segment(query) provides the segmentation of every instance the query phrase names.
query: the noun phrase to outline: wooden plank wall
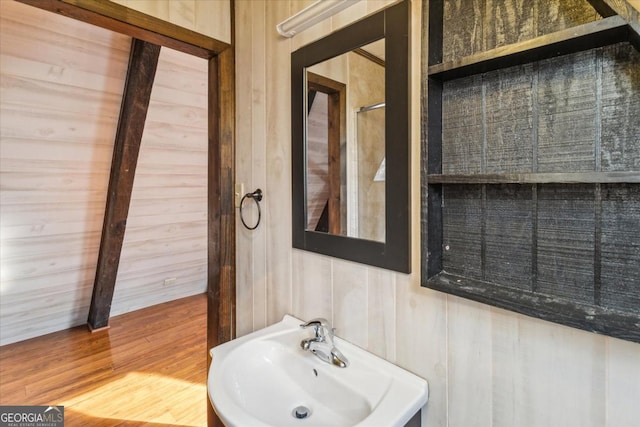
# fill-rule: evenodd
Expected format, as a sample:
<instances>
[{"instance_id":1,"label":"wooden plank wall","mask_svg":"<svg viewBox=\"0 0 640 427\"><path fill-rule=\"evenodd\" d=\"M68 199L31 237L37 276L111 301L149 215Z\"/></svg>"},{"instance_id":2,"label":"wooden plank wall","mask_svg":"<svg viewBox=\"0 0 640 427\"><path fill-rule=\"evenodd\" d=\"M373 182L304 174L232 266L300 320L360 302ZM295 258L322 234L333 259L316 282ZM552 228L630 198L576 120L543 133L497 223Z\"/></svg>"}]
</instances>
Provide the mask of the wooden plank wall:
<instances>
[{"instance_id":1,"label":"wooden plank wall","mask_svg":"<svg viewBox=\"0 0 640 427\"><path fill-rule=\"evenodd\" d=\"M129 38L15 2L0 0L0 47L1 107L0 186L1 258L0 343L4 344L85 323L91 296L103 216L112 150L130 46ZM206 291L206 242L207 62L163 48L144 135L111 315ZM174 284L163 286L164 279L176 277Z\"/></svg>"},{"instance_id":2,"label":"wooden plank wall","mask_svg":"<svg viewBox=\"0 0 640 427\"><path fill-rule=\"evenodd\" d=\"M111 1L152 16L227 43L231 42L230 0L147 0L111 0Z\"/></svg>"},{"instance_id":3,"label":"wooden plank wall","mask_svg":"<svg viewBox=\"0 0 640 427\"><path fill-rule=\"evenodd\" d=\"M18 3L1 1L0 62L2 80L0 168L2 172L0 186L2 257L1 340L2 344L85 323L92 291L114 139L130 46L130 38L94 29Z\"/></svg>"},{"instance_id":4,"label":"wooden plank wall","mask_svg":"<svg viewBox=\"0 0 640 427\"><path fill-rule=\"evenodd\" d=\"M207 168L207 61L169 49L162 48L153 88L141 146L112 309L112 316L147 306L206 291ZM172 284L164 285L164 279L178 279Z\"/></svg>"},{"instance_id":5,"label":"wooden plank wall","mask_svg":"<svg viewBox=\"0 0 640 427\"><path fill-rule=\"evenodd\" d=\"M444 37L443 42L443 60L447 61L550 33L565 28L589 22L598 19L598 15L586 0L551 0L547 2L515 0L447 0L445 4Z\"/></svg>"},{"instance_id":6,"label":"wooden plank wall","mask_svg":"<svg viewBox=\"0 0 640 427\"><path fill-rule=\"evenodd\" d=\"M412 0L412 223L414 234L412 245L413 274L406 275L291 249L290 162L290 116L288 71L290 52L382 6L380 2L362 2L288 40L279 37L273 27L314 0L265 1L237 0L237 176L250 188L260 187L265 190L262 225L253 232L237 227L237 327L239 336L277 321L287 312L303 318L326 316L338 328L336 333L428 379L431 397L423 416L423 425L431 427L467 427L471 426L518 427L557 426L604 427L636 426L640 413L637 398L640 393L640 345L590 333L523 316L420 287L419 219L420 215L420 57L421 1ZM500 210L500 191L489 199ZM473 5L457 16L460 20L474 9ZM615 209L616 197L612 193L609 211ZM613 243L619 230L612 229L609 242ZM522 209L513 201L512 210Z\"/></svg>"}]
</instances>

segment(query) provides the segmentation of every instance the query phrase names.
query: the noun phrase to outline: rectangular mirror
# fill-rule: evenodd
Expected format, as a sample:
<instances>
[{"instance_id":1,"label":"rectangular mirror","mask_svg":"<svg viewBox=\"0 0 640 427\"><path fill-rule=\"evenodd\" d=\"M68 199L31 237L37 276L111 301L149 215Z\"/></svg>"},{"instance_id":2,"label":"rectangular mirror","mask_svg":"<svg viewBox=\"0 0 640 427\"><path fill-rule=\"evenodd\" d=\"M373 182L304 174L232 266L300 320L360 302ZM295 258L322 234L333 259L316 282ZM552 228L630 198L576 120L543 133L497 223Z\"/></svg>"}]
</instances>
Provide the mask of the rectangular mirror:
<instances>
[{"instance_id":1,"label":"rectangular mirror","mask_svg":"<svg viewBox=\"0 0 640 427\"><path fill-rule=\"evenodd\" d=\"M409 180L410 176L409 153L409 4L403 1L337 31L292 53L292 158L293 202L293 247L404 272L410 272Z\"/></svg>"}]
</instances>

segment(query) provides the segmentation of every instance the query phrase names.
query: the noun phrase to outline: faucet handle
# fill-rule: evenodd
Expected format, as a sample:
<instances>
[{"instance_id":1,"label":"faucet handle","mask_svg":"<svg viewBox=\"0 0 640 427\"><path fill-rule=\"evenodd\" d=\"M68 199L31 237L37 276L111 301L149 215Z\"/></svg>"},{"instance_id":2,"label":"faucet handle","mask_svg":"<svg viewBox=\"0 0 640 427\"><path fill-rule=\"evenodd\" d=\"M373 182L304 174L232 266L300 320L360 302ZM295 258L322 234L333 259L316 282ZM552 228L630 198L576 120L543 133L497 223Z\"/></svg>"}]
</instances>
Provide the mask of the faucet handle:
<instances>
[{"instance_id":1,"label":"faucet handle","mask_svg":"<svg viewBox=\"0 0 640 427\"><path fill-rule=\"evenodd\" d=\"M312 326L321 326L327 328L329 328L329 323L327 319L323 318L315 318L313 319L300 325L302 328L306 328Z\"/></svg>"},{"instance_id":2,"label":"faucet handle","mask_svg":"<svg viewBox=\"0 0 640 427\"><path fill-rule=\"evenodd\" d=\"M309 327L314 327L316 338L324 338L324 331L327 331L331 335L333 335L333 328L331 328L327 319L323 318L315 318L299 326L305 329Z\"/></svg>"}]
</instances>

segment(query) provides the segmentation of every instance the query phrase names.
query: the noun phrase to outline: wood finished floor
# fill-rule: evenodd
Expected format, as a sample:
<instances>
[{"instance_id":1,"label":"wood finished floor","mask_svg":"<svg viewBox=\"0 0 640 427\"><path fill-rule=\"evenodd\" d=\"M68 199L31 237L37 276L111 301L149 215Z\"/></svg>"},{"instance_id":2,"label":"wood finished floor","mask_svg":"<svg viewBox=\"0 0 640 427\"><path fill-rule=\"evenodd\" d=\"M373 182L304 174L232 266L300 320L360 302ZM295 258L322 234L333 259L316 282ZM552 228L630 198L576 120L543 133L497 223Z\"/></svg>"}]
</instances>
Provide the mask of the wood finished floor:
<instances>
[{"instance_id":1,"label":"wood finished floor","mask_svg":"<svg viewBox=\"0 0 640 427\"><path fill-rule=\"evenodd\" d=\"M111 318L110 329L91 333L83 326L0 347L0 405L65 405L65 426L206 426L207 412L206 375L207 364L206 333L206 295L197 295Z\"/></svg>"}]
</instances>

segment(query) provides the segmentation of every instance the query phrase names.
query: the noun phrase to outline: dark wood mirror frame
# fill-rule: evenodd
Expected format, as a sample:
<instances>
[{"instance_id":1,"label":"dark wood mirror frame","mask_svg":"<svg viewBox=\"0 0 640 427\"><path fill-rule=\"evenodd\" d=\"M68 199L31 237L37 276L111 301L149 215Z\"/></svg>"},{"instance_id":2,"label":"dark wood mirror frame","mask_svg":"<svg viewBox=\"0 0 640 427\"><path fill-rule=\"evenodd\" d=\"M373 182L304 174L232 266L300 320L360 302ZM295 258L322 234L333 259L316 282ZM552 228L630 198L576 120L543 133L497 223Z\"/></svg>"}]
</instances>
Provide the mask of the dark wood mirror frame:
<instances>
[{"instance_id":1,"label":"dark wood mirror frame","mask_svg":"<svg viewBox=\"0 0 640 427\"><path fill-rule=\"evenodd\" d=\"M293 247L331 256L406 273L410 273L410 147L409 128L410 124L409 103L409 54L410 10L408 1L403 1L373 14L293 52L291 58L292 175ZM385 241L381 242L306 230L306 112L304 102L307 92L304 86L306 68L376 41L385 38L385 100L386 104L385 131L386 178L385 185Z\"/></svg>"}]
</instances>

